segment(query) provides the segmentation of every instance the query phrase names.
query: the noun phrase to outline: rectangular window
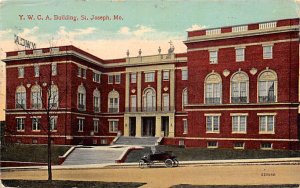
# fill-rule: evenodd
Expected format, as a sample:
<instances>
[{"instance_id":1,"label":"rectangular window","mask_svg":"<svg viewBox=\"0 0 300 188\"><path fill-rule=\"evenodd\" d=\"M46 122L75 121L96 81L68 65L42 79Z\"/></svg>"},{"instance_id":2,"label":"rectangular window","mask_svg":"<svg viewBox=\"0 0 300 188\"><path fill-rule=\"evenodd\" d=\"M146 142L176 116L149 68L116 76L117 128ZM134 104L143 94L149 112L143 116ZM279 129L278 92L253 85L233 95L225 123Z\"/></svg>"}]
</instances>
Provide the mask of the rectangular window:
<instances>
[{"instance_id":1,"label":"rectangular window","mask_svg":"<svg viewBox=\"0 0 300 188\"><path fill-rule=\"evenodd\" d=\"M100 74L93 72L93 81L99 83L100 83Z\"/></svg>"},{"instance_id":2,"label":"rectangular window","mask_svg":"<svg viewBox=\"0 0 300 188\"><path fill-rule=\"evenodd\" d=\"M83 68L79 67L78 68L77 76L80 77L81 77L82 73L82 69Z\"/></svg>"},{"instance_id":3,"label":"rectangular window","mask_svg":"<svg viewBox=\"0 0 300 188\"><path fill-rule=\"evenodd\" d=\"M39 71L39 67L40 66L36 65L34 67L34 73L35 77L39 77L39 73L40 75Z\"/></svg>"},{"instance_id":4,"label":"rectangular window","mask_svg":"<svg viewBox=\"0 0 300 188\"><path fill-rule=\"evenodd\" d=\"M164 81L168 81L169 79L169 71L163 71L163 79Z\"/></svg>"},{"instance_id":5,"label":"rectangular window","mask_svg":"<svg viewBox=\"0 0 300 188\"><path fill-rule=\"evenodd\" d=\"M119 98L109 98L109 110L107 111L112 112L119 112Z\"/></svg>"},{"instance_id":6,"label":"rectangular window","mask_svg":"<svg viewBox=\"0 0 300 188\"><path fill-rule=\"evenodd\" d=\"M78 132L83 132L84 120L85 119L78 119Z\"/></svg>"},{"instance_id":7,"label":"rectangular window","mask_svg":"<svg viewBox=\"0 0 300 188\"><path fill-rule=\"evenodd\" d=\"M16 118L17 124L17 131L24 131L25 129L25 118Z\"/></svg>"},{"instance_id":8,"label":"rectangular window","mask_svg":"<svg viewBox=\"0 0 300 188\"><path fill-rule=\"evenodd\" d=\"M113 77L115 76L111 75L108 75L108 84L113 84L113 80L114 78Z\"/></svg>"},{"instance_id":9,"label":"rectangular window","mask_svg":"<svg viewBox=\"0 0 300 188\"><path fill-rule=\"evenodd\" d=\"M83 93L78 93L78 109L80 110L84 110L85 108L85 97Z\"/></svg>"},{"instance_id":10,"label":"rectangular window","mask_svg":"<svg viewBox=\"0 0 300 188\"><path fill-rule=\"evenodd\" d=\"M207 148L218 148L218 142L214 141L211 141L207 142Z\"/></svg>"},{"instance_id":11,"label":"rectangular window","mask_svg":"<svg viewBox=\"0 0 300 188\"><path fill-rule=\"evenodd\" d=\"M232 132L235 133L246 133L246 132L247 116L232 116Z\"/></svg>"},{"instance_id":12,"label":"rectangular window","mask_svg":"<svg viewBox=\"0 0 300 188\"><path fill-rule=\"evenodd\" d=\"M154 82L155 73L153 72L147 72L149 73L145 73L145 82Z\"/></svg>"},{"instance_id":13,"label":"rectangular window","mask_svg":"<svg viewBox=\"0 0 300 188\"><path fill-rule=\"evenodd\" d=\"M187 119L183 119L183 134L188 134L188 124Z\"/></svg>"},{"instance_id":14,"label":"rectangular window","mask_svg":"<svg viewBox=\"0 0 300 188\"><path fill-rule=\"evenodd\" d=\"M234 145L234 149L244 149L244 147L245 143L243 142L235 142Z\"/></svg>"},{"instance_id":15,"label":"rectangular window","mask_svg":"<svg viewBox=\"0 0 300 188\"><path fill-rule=\"evenodd\" d=\"M52 76L58 75L57 74L57 64L55 63L54 62L51 66L51 70Z\"/></svg>"},{"instance_id":16,"label":"rectangular window","mask_svg":"<svg viewBox=\"0 0 300 188\"><path fill-rule=\"evenodd\" d=\"M16 95L16 108L18 109L20 108L25 109L26 107L26 92L24 91L19 91L21 92L17 92Z\"/></svg>"},{"instance_id":17,"label":"rectangular window","mask_svg":"<svg viewBox=\"0 0 300 188\"><path fill-rule=\"evenodd\" d=\"M220 116L207 116L206 119L206 132L209 133L219 133L220 131Z\"/></svg>"},{"instance_id":18,"label":"rectangular window","mask_svg":"<svg viewBox=\"0 0 300 188\"><path fill-rule=\"evenodd\" d=\"M100 112L100 98L98 96L94 96L94 112Z\"/></svg>"},{"instance_id":19,"label":"rectangular window","mask_svg":"<svg viewBox=\"0 0 300 188\"><path fill-rule=\"evenodd\" d=\"M86 69L82 69L82 77L85 78L86 78Z\"/></svg>"},{"instance_id":20,"label":"rectangular window","mask_svg":"<svg viewBox=\"0 0 300 188\"><path fill-rule=\"evenodd\" d=\"M131 107L130 105L131 109L131 112L136 112L136 95L131 95Z\"/></svg>"},{"instance_id":21,"label":"rectangular window","mask_svg":"<svg viewBox=\"0 0 300 188\"><path fill-rule=\"evenodd\" d=\"M39 131L40 129L40 118L32 118L32 130L35 131Z\"/></svg>"},{"instance_id":22,"label":"rectangular window","mask_svg":"<svg viewBox=\"0 0 300 188\"><path fill-rule=\"evenodd\" d=\"M163 94L163 111L169 111L169 94Z\"/></svg>"},{"instance_id":23,"label":"rectangular window","mask_svg":"<svg viewBox=\"0 0 300 188\"><path fill-rule=\"evenodd\" d=\"M236 62L240 62L245 60L245 48L237 48L236 51Z\"/></svg>"},{"instance_id":24,"label":"rectangular window","mask_svg":"<svg viewBox=\"0 0 300 188\"><path fill-rule=\"evenodd\" d=\"M136 73L131 73L131 83L136 83Z\"/></svg>"},{"instance_id":25,"label":"rectangular window","mask_svg":"<svg viewBox=\"0 0 300 188\"><path fill-rule=\"evenodd\" d=\"M271 149L274 148L272 146L274 145L271 143L265 142L267 143L261 143L261 149L268 149L266 150Z\"/></svg>"},{"instance_id":26,"label":"rectangular window","mask_svg":"<svg viewBox=\"0 0 300 188\"><path fill-rule=\"evenodd\" d=\"M275 88L277 87L275 81L259 81L258 85L259 89L258 88L259 96L259 102L275 102L277 99Z\"/></svg>"},{"instance_id":27,"label":"rectangular window","mask_svg":"<svg viewBox=\"0 0 300 188\"><path fill-rule=\"evenodd\" d=\"M32 97L31 95L32 101L32 108L42 108L42 104L41 91L39 90L35 91L34 91L31 93Z\"/></svg>"},{"instance_id":28,"label":"rectangular window","mask_svg":"<svg viewBox=\"0 0 300 188\"><path fill-rule=\"evenodd\" d=\"M18 78L24 78L24 67L18 67Z\"/></svg>"},{"instance_id":29,"label":"rectangular window","mask_svg":"<svg viewBox=\"0 0 300 188\"><path fill-rule=\"evenodd\" d=\"M206 89L205 92L206 92L205 95L206 96L205 99L205 103L208 104L220 104L221 102L221 83L207 83L205 89Z\"/></svg>"},{"instance_id":30,"label":"rectangular window","mask_svg":"<svg viewBox=\"0 0 300 188\"><path fill-rule=\"evenodd\" d=\"M263 46L263 59L272 59L273 55L273 51L272 47L274 47L270 45L268 46Z\"/></svg>"},{"instance_id":31,"label":"rectangular window","mask_svg":"<svg viewBox=\"0 0 300 188\"><path fill-rule=\"evenodd\" d=\"M50 127L51 131L53 131L57 130L57 116L53 116L51 117L50 118Z\"/></svg>"},{"instance_id":32,"label":"rectangular window","mask_svg":"<svg viewBox=\"0 0 300 188\"><path fill-rule=\"evenodd\" d=\"M118 121L114 120L109 120L109 132L112 133L117 133L118 131Z\"/></svg>"},{"instance_id":33,"label":"rectangular window","mask_svg":"<svg viewBox=\"0 0 300 188\"><path fill-rule=\"evenodd\" d=\"M97 133L98 133L99 129L99 120L93 120L94 132Z\"/></svg>"},{"instance_id":34,"label":"rectangular window","mask_svg":"<svg viewBox=\"0 0 300 188\"><path fill-rule=\"evenodd\" d=\"M115 84L120 84L121 80L121 76L122 75L118 74L116 75L115 76Z\"/></svg>"},{"instance_id":35,"label":"rectangular window","mask_svg":"<svg viewBox=\"0 0 300 188\"><path fill-rule=\"evenodd\" d=\"M262 134L271 134L275 133L274 127L275 125L275 116L273 115L261 115L263 116L259 116L259 133Z\"/></svg>"},{"instance_id":36,"label":"rectangular window","mask_svg":"<svg viewBox=\"0 0 300 188\"><path fill-rule=\"evenodd\" d=\"M188 70L186 69L182 69L181 74L182 72L182 80L188 80Z\"/></svg>"},{"instance_id":37,"label":"rectangular window","mask_svg":"<svg viewBox=\"0 0 300 188\"><path fill-rule=\"evenodd\" d=\"M210 64L217 64L218 62L218 51L209 51L209 56Z\"/></svg>"}]
</instances>

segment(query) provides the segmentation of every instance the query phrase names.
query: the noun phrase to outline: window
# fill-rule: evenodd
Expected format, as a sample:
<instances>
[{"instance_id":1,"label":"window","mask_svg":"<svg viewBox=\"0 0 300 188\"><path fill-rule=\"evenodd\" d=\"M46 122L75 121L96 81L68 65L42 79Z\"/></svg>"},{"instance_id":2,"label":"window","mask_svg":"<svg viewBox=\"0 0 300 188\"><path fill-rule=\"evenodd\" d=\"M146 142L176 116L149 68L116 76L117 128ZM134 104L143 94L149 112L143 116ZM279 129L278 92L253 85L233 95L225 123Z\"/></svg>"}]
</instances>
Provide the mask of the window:
<instances>
[{"instance_id":1,"label":"window","mask_svg":"<svg viewBox=\"0 0 300 188\"><path fill-rule=\"evenodd\" d=\"M86 106L85 103L86 105L86 91L83 85L80 85L78 88L78 96L77 100L78 110L85 110Z\"/></svg>"},{"instance_id":2,"label":"window","mask_svg":"<svg viewBox=\"0 0 300 188\"><path fill-rule=\"evenodd\" d=\"M55 85L51 85L50 89L49 87L50 91L48 91L48 95L51 95L47 97L49 97L50 106L48 107L53 108L57 108L58 106L58 97L59 99L58 87Z\"/></svg>"},{"instance_id":3,"label":"window","mask_svg":"<svg viewBox=\"0 0 300 188\"><path fill-rule=\"evenodd\" d=\"M236 48L236 62L238 62L245 61L245 48Z\"/></svg>"},{"instance_id":4,"label":"window","mask_svg":"<svg viewBox=\"0 0 300 188\"><path fill-rule=\"evenodd\" d=\"M136 95L131 95L131 100L130 98L131 101L131 105L130 103L131 110L130 111L132 112L136 112Z\"/></svg>"},{"instance_id":5,"label":"window","mask_svg":"<svg viewBox=\"0 0 300 188\"><path fill-rule=\"evenodd\" d=\"M18 67L18 78L24 78L24 67Z\"/></svg>"},{"instance_id":6,"label":"window","mask_svg":"<svg viewBox=\"0 0 300 188\"><path fill-rule=\"evenodd\" d=\"M238 116L232 116L232 132L235 133L246 133L247 120L247 116L242 115L240 116L236 115Z\"/></svg>"},{"instance_id":7,"label":"window","mask_svg":"<svg viewBox=\"0 0 300 188\"><path fill-rule=\"evenodd\" d=\"M274 128L275 124L275 115L260 115L259 118L259 133L262 134L274 134L275 132Z\"/></svg>"},{"instance_id":8,"label":"window","mask_svg":"<svg viewBox=\"0 0 300 188\"><path fill-rule=\"evenodd\" d=\"M221 79L220 75L216 74L217 73L213 73L209 75L208 75L205 81L205 103L208 104L221 104L221 93L222 95L221 86Z\"/></svg>"},{"instance_id":9,"label":"window","mask_svg":"<svg viewBox=\"0 0 300 188\"><path fill-rule=\"evenodd\" d=\"M56 131L57 129L57 116L53 116L51 117L50 118L50 130L52 131Z\"/></svg>"},{"instance_id":10,"label":"window","mask_svg":"<svg viewBox=\"0 0 300 188\"><path fill-rule=\"evenodd\" d=\"M265 142L267 143L261 143L261 149L272 149L273 144L271 143Z\"/></svg>"},{"instance_id":11,"label":"window","mask_svg":"<svg viewBox=\"0 0 300 188\"><path fill-rule=\"evenodd\" d=\"M99 120L94 119L93 122L94 132L97 133L98 133L99 129Z\"/></svg>"},{"instance_id":12,"label":"window","mask_svg":"<svg viewBox=\"0 0 300 188\"><path fill-rule=\"evenodd\" d=\"M269 45L267 46L263 46L263 59L272 59L273 54L272 49L273 46Z\"/></svg>"},{"instance_id":13,"label":"window","mask_svg":"<svg viewBox=\"0 0 300 188\"><path fill-rule=\"evenodd\" d=\"M32 87L31 90L31 107L36 109L38 108L42 108L42 96L41 89L39 85L36 85Z\"/></svg>"},{"instance_id":14,"label":"window","mask_svg":"<svg viewBox=\"0 0 300 188\"><path fill-rule=\"evenodd\" d=\"M78 119L78 132L83 132L84 123L84 119Z\"/></svg>"},{"instance_id":15,"label":"window","mask_svg":"<svg viewBox=\"0 0 300 188\"><path fill-rule=\"evenodd\" d=\"M34 65L34 73L35 77L39 77L40 72L39 71L39 66L38 65Z\"/></svg>"},{"instance_id":16,"label":"window","mask_svg":"<svg viewBox=\"0 0 300 188\"><path fill-rule=\"evenodd\" d=\"M182 80L188 80L188 70L186 69L182 69L181 74L182 72Z\"/></svg>"},{"instance_id":17,"label":"window","mask_svg":"<svg viewBox=\"0 0 300 188\"><path fill-rule=\"evenodd\" d=\"M156 109L156 94L154 89L152 88L148 88L144 90L143 99L143 110L146 111L155 111Z\"/></svg>"},{"instance_id":18,"label":"window","mask_svg":"<svg viewBox=\"0 0 300 188\"><path fill-rule=\"evenodd\" d=\"M82 69L82 77L85 78L86 78L86 69Z\"/></svg>"},{"instance_id":19,"label":"window","mask_svg":"<svg viewBox=\"0 0 300 188\"><path fill-rule=\"evenodd\" d=\"M218 148L218 142L214 141L211 141L207 142L207 148Z\"/></svg>"},{"instance_id":20,"label":"window","mask_svg":"<svg viewBox=\"0 0 300 188\"><path fill-rule=\"evenodd\" d=\"M19 86L18 88L17 86L16 95L16 106L17 110L19 108L25 109L26 107L26 88L23 86Z\"/></svg>"},{"instance_id":21,"label":"window","mask_svg":"<svg viewBox=\"0 0 300 188\"><path fill-rule=\"evenodd\" d=\"M273 71L267 70L260 74L260 75L258 79L258 98L259 102L276 102L277 100L277 76L275 72Z\"/></svg>"},{"instance_id":22,"label":"window","mask_svg":"<svg viewBox=\"0 0 300 188\"><path fill-rule=\"evenodd\" d=\"M32 130L35 131L39 131L40 129L40 118L32 118Z\"/></svg>"},{"instance_id":23,"label":"window","mask_svg":"<svg viewBox=\"0 0 300 188\"><path fill-rule=\"evenodd\" d=\"M95 89L93 93L93 98L94 112L100 112L100 93L98 89Z\"/></svg>"},{"instance_id":24,"label":"window","mask_svg":"<svg viewBox=\"0 0 300 188\"><path fill-rule=\"evenodd\" d=\"M233 75L231 78L231 103L247 103L248 101L248 91L249 79L247 74L243 72L239 72L234 74Z\"/></svg>"},{"instance_id":25,"label":"window","mask_svg":"<svg viewBox=\"0 0 300 188\"><path fill-rule=\"evenodd\" d=\"M169 111L169 94L163 94L163 111Z\"/></svg>"},{"instance_id":26,"label":"window","mask_svg":"<svg viewBox=\"0 0 300 188\"><path fill-rule=\"evenodd\" d=\"M118 121L116 120L109 120L109 132L112 133L117 133L118 131Z\"/></svg>"},{"instance_id":27,"label":"window","mask_svg":"<svg viewBox=\"0 0 300 188\"><path fill-rule=\"evenodd\" d=\"M81 77L82 73L82 69L83 68L79 67L78 68L77 76L80 77Z\"/></svg>"},{"instance_id":28,"label":"window","mask_svg":"<svg viewBox=\"0 0 300 188\"><path fill-rule=\"evenodd\" d=\"M209 56L210 64L217 64L218 62L218 51L209 51Z\"/></svg>"},{"instance_id":29,"label":"window","mask_svg":"<svg viewBox=\"0 0 300 188\"><path fill-rule=\"evenodd\" d=\"M25 129L25 118L23 118L19 117L21 118L16 118L17 124L17 131L24 131Z\"/></svg>"},{"instance_id":30,"label":"window","mask_svg":"<svg viewBox=\"0 0 300 188\"><path fill-rule=\"evenodd\" d=\"M244 147L245 143L243 142L235 142L234 145L234 149L244 149Z\"/></svg>"},{"instance_id":31,"label":"window","mask_svg":"<svg viewBox=\"0 0 300 188\"><path fill-rule=\"evenodd\" d=\"M121 80L121 76L122 75L118 74L116 75L115 76L115 84L120 84Z\"/></svg>"},{"instance_id":32,"label":"window","mask_svg":"<svg viewBox=\"0 0 300 188\"><path fill-rule=\"evenodd\" d=\"M93 81L98 83L102 82L100 80L100 74L98 73L93 72Z\"/></svg>"},{"instance_id":33,"label":"window","mask_svg":"<svg viewBox=\"0 0 300 188\"><path fill-rule=\"evenodd\" d=\"M185 88L182 93L182 108L184 111L184 106L188 104L188 95L187 88Z\"/></svg>"},{"instance_id":34,"label":"window","mask_svg":"<svg viewBox=\"0 0 300 188\"><path fill-rule=\"evenodd\" d=\"M52 63L51 67L51 71L52 75L53 76L57 75L57 64L56 63Z\"/></svg>"},{"instance_id":35,"label":"window","mask_svg":"<svg viewBox=\"0 0 300 188\"><path fill-rule=\"evenodd\" d=\"M183 119L183 134L188 134L188 124L187 119Z\"/></svg>"},{"instance_id":36,"label":"window","mask_svg":"<svg viewBox=\"0 0 300 188\"><path fill-rule=\"evenodd\" d=\"M153 72L147 72L149 73L145 73L145 82L154 82L155 73Z\"/></svg>"},{"instance_id":37,"label":"window","mask_svg":"<svg viewBox=\"0 0 300 188\"><path fill-rule=\"evenodd\" d=\"M210 116L206 116L206 132L209 133L219 133L220 131L220 116L218 116L208 115Z\"/></svg>"},{"instance_id":38,"label":"window","mask_svg":"<svg viewBox=\"0 0 300 188\"><path fill-rule=\"evenodd\" d=\"M131 83L136 83L136 73L131 73Z\"/></svg>"},{"instance_id":39,"label":"window","mask_svg":"<svg viewBox=\"0 0 300 188\"><path fill-rule=\"evenodd\" d=\"M108 84L113 84L113 75L108 75Z\"/></svg>"},{"instance_id":40,"label":"window","mask_svg":"<svg viewBox=\"0 0 300 188\"><path fill-rule=\"evenodd\" d=\"M164 81L168 81L169 79L169 71L163 71L163 79Z\"/></svg>"},{"instance_id":41,"label":"window","mask_svg":"<svg viewBox=\"0 0 300 188\"><path fill-rule=\"evenodd\" d=\"M108 95L108 112L119 112L119 93L116 91L115 90L111 91Z\"/></svg>"}]
</instances>

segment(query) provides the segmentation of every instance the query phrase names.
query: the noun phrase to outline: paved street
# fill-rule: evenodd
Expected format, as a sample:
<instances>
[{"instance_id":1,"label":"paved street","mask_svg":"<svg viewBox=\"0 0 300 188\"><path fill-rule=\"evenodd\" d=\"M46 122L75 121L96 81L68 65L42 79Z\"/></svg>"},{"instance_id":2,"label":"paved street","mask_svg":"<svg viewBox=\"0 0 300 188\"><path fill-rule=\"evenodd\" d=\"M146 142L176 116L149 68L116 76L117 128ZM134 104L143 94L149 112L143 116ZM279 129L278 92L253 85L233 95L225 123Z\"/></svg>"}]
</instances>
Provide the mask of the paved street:
<instances>
[{"instance_id":1,"label":"paved street","mask_svg":"<svg viewBox=\"0 0 300 188\"><path fill-rule=\"evenodd\" d=\"M95 169L74 169L54 170L53 175L54 179L59 180L103 181L108 182L144 182L148 183L142 187L152 187L169 187L173 185L183 184L204 185L228 185L279 184L300 184L300 165L245 165L223 166L211 166L189 165L187 166L182 166L175 168L154 167L152 168L141 169L134 167L111 167ZM37 170L35 171L22 171L2 172L1 179L30 179L39 180L47 178L47 170Z\"/></svg>"}]
</instances>

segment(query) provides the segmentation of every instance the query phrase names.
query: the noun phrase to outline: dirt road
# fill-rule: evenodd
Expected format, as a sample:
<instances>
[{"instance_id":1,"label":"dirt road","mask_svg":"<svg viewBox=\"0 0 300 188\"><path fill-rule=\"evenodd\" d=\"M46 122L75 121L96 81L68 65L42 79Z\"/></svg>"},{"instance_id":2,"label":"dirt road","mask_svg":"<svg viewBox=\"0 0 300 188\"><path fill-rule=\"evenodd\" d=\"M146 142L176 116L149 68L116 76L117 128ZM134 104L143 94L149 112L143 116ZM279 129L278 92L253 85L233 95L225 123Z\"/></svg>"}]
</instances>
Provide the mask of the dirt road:
<instances>
[{"instance_id":1,"label":"dirt road","mask_svg":"<svg viewBox=\"0 0 300 188\"><path fill-rule=\"evenodd\" d=\"M237 185L282 184L300 184L300 165L255 165L245 166L241 165L235 166L200 166L195 165L191 166L182 166L175 168L170 168L158 167L141 169L137 168L113 168L89 169L53 170L53 178L57 180L103 181L108 182L146 182L147 184L142 187L160 188L169 187L173 185L183 184L204 185ZM35 170L33 171L24 171L2 172L1 179L26 179L41 180L47 178L47 170Z\"/></svg>"}]
</instances>

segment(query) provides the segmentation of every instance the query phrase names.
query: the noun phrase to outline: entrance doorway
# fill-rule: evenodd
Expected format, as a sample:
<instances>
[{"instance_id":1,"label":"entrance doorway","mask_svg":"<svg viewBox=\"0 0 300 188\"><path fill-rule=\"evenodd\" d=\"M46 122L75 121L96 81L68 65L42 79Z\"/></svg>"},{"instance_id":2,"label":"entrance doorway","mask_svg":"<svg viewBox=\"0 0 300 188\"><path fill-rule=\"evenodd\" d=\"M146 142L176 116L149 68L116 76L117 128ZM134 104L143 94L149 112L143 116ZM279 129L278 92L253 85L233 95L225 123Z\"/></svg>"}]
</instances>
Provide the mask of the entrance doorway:
<instances>
[{"instance_id":1,"label":"entrance doorway","mask_svg":"<svg viewBox=\"0 0 300 188\"><path fill-rule=\"evenodd\" d=\"M135 136L136 134L136 118L134 117L129 117L129 136Z\"/></svg>"},{"instance_id":2,"label":"entrance doorway","mask_svg":"<svg viewBox=\"0 0 300 188\"><path fill-rule=\"evenodd\" d=\"M169 117L167 116L162 116L161 121L161 125L163 126L161 126L163 133L164 131L164 136L166 136L166 138L169 134Z\"/></svg>"},{"instance_id":3,"label":"entrance doorway","mask_svg":"<svg viewBox=\"0 0 300 188\"><path fill-rule=\"evenodd\" d=\"M155 136L155 117L143 117L142 120L142 136Z\"/></svg>"}]
</instances>

